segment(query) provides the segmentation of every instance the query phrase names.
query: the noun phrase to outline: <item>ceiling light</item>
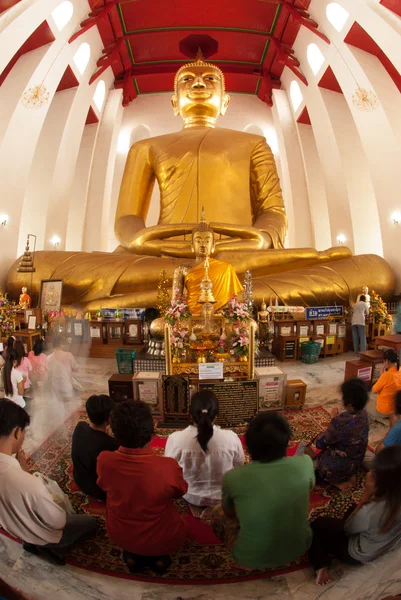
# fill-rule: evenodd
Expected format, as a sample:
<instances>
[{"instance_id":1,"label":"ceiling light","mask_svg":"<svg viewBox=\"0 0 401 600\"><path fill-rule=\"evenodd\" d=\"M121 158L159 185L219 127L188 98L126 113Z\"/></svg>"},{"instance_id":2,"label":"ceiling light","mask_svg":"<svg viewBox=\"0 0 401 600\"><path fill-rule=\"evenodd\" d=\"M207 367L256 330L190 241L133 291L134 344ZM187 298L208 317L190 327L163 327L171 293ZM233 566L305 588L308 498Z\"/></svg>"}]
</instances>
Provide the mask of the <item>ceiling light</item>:
<instances>
[{"instance_id":1,"label":"ceiling light","mask_svg":"<svg viewBox=\"0 0 401 600\"><path fill-rule=\"evenodd\" d=\"M337 243L340 245L343 245L346 240L346 238L344 234L339 234L336 239L337 239Z\"/></svg>"}]
</instances>

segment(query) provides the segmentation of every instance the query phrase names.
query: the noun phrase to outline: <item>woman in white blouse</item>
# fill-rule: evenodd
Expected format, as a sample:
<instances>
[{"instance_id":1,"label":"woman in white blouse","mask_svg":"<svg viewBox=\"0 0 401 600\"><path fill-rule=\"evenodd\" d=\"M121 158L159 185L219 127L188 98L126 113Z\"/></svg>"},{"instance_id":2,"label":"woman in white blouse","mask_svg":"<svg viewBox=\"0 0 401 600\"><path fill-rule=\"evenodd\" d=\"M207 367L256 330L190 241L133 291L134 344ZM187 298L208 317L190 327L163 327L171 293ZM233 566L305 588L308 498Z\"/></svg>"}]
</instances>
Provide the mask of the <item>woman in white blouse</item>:
<instances>
[{"instance_id":1,"label":"woman in white blouse","mask_svg":"<svg viewBox=\"0 0 401 600\"><path fill-rule=\"evenodd\" d=\"M183 475L188 484L188 492L184 497L189 503L201 507L215 506L221 502L221 493L223 476L227 471L244 464L245 458L241 442L238 436L233 431L221 429L214 424L218 412L216 395L209 390L201 390L193 395L190 411L194 424L181 431L175 432L168 438L164 455L176 459L183 470Z\"/></svg>"},{"instance_id":2,"label":"woman in white blouse","mask_svg":"<svg viewBox=\"0 0 401 600\"><path fill-rule=\"evenodd\" d=\"M24 391L25 377L21 372L17 370L18 360L18 356L15 350L13 349L8 351L2 373L3 373L3 379L5 398L13 401L24 409L26 403L23 397Z\"/></svg>"}]
</instances>

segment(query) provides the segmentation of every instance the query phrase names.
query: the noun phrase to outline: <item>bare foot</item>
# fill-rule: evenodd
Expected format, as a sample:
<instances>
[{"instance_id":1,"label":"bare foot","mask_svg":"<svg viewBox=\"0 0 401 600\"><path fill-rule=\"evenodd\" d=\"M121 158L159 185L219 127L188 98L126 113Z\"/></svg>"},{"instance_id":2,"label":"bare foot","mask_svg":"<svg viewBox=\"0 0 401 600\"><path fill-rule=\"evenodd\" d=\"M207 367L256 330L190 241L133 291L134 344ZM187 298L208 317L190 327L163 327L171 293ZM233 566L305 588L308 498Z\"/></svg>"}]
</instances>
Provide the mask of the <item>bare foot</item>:
<instances>
[{"instance_id":1,"label":"bare foot","mask_svg":"<svg viewBox=\"0 0 401 600\"><path fill-rule=\"evenodd\" d=\"M346 492L350 490L355 487L356 483L356 476L354 475L348 481L334 484L333 485L342 491Z\"/></svg>"},{"instance_id":2,"label":"bare foot","mask_svg":"<svg viewBox=\"0 0 401 600\"><path fill-rule=\"evenodd\" d=\"M326 585L332 582L332 580L329 573L327 568L325 567L324 567L316 571L316 584L319 585Z\"/></svg>"}]
</instances>

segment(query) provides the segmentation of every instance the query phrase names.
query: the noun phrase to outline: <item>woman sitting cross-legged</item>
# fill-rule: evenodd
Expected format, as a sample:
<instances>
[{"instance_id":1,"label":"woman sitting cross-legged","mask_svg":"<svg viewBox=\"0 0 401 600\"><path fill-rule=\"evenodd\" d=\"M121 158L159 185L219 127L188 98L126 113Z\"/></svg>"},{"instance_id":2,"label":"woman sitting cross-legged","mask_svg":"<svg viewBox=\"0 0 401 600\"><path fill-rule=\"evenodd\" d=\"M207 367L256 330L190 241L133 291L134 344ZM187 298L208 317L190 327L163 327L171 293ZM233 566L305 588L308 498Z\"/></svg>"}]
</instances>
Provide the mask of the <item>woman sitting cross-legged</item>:
<instances>
[{"instance_id":1,"label":"woman sitting cross-legged","mask_svg":"<svg viewBox=\"0 0 401 600\"><path fill-rule=\"evenodd\" d=\"M211 390L201 390L193 395L190 411L194 424L181 431L176 432L170 435L166 443L165 455L174 458L183 469L183 475L188 484L188 492L184 497L187 502L199 507L208 507L213 506L221 502L221 491L223 476L227 471L244 464L245 458L241 442L237 434L229 430L223 430L214 424L217 414L217 398Z\"/></svg>"},{"instance_id":2,"label":"woman sitting cross-legged","mask_svg":"<svg viewBox=\"0 0 401 600\"><path fill-rule=\"evenodd\" d=\"M120 446L115 452L105 451L100 454L97 461L98 485L107 495L106 525L108 534L112 542L124 550L123 557L132 573L149 567L159 573L164 572L171 564L170 554L179 550L187 538L187 525L172 501L180 498L186 493L188 487L182 476L182 470L175 460L155 455L149 446L154 432L153 418L149 406L142 401L125 401L116 405L111 414L110 422L113 433Z\"/></svg>"},{"instance_id":3,"label":"woman sitting cross-legged","mask_svg":"<svg viewBox=\"0 0 401 600\"><path fill-rule=\"evenodd\" d=\"M331 422L325 431L316 438L315 445L321 451L316 458L316 472L322 479L344 491L352 488L356 482L355 474L363 462L368 442L369 422L367 413L364 409L368 399L368 393L365 383L360 379L354 378L344 382L341 387L343 403L345 410L340 413L337 407L333 409Z\"/></svg>"},{"instance_id":4,"label":"woman sitting cross-legged","mask_svg":"<svg viewBox=\"0 0 401 600\"><path fill-rule=\"evenodd\" d=\"M28 358L32 367L31 378L33 382L39 386L42 386L48 379L48 358L44 351L44 341L41 337L41 339L36 340L33 346L33 350L29 351Z\"/></svg>"},{"instance_id":5,"label":"woman sitting cross-legged","mask_svg":"<svg viewBox=\"0 0 401 600\"><path fill-rule=\"evenodd\" d=\"M368 405L368 412L373 418L388 417L395 412L395 395L401 388L401 379L400 364L398 356L395 350L390 349L384 352L385 361L383 366L384 368L383 373L373 387L372 391L378 395L376 400L373 396Z\"/></svg>"},{"instance_id":6,"label":"woman sitting cross-legged","mask_svg":"<svg viewBox=\"0 0 401 600\"><path fill-rule=\"evenodd\" d=\"M25 351L25 346L21 340L16 340L13 348L17 355L17 364L16 369L21 372L24 377L24 399L31 399L31 390L32 386L30 378L30 374L32 370L32 367L30 362Z\"/></svg>"},{"instance_id":7,"label":"woman sitting cross-legged","mask_svg":"<svg viewBox=\"0 0 401 600\"><path fill-rule=\"evenodd\" d=\"M325 517L319 518L312 522L313 540L309 552L309 559L317 574L316 583L323 585L331 581L328 571L331 556L350 564L357 564L366 563L379 557L401 543L401 446L391 446L384 449L376 456L372 471L368 472L366 479L366 485L362 498L353 513L346 519L342 520Z\"/></svg>"}]
</instances>

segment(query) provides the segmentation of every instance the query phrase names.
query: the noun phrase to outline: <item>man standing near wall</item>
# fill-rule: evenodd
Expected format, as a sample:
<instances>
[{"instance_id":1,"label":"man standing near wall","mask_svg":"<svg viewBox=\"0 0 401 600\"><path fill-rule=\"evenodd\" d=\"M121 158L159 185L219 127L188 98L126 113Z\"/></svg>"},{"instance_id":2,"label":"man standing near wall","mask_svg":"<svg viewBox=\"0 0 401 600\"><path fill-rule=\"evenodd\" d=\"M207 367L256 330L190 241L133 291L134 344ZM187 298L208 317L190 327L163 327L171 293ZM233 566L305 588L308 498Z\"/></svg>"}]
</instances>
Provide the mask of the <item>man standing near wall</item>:
<instances>
[{"instance_id":1,"label":"man standing near wall","mask_svg":"<svg viewBox=\"0 0 401 600\"><path fill-rule=\"evenodd\" d=\"M366 299L365 295L361 295L359 301L356 302L353 308L352 323L352 330L353 346L355 355L358 356L358 353L366 350L366 338L365 317L369 317L369 308Z\"/></svg>"}]
</instances>

